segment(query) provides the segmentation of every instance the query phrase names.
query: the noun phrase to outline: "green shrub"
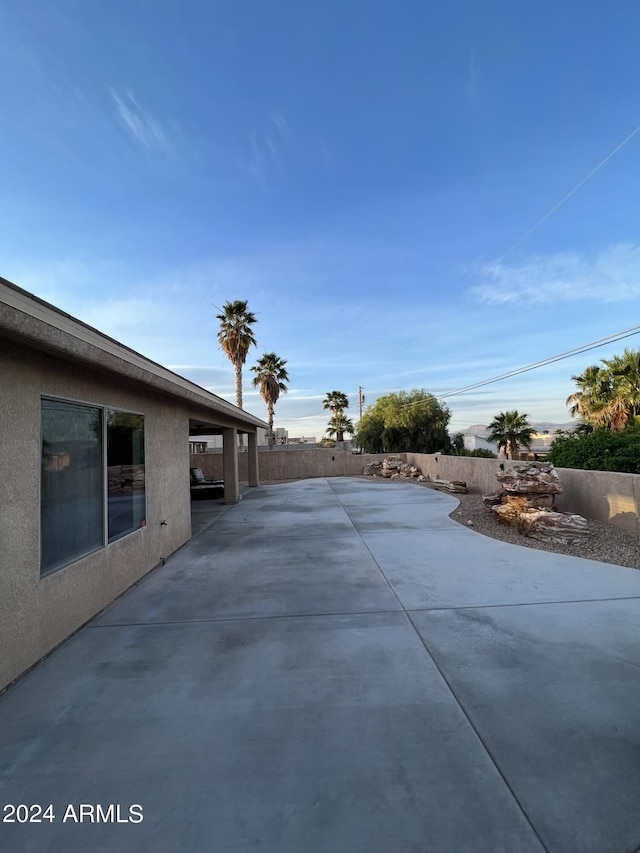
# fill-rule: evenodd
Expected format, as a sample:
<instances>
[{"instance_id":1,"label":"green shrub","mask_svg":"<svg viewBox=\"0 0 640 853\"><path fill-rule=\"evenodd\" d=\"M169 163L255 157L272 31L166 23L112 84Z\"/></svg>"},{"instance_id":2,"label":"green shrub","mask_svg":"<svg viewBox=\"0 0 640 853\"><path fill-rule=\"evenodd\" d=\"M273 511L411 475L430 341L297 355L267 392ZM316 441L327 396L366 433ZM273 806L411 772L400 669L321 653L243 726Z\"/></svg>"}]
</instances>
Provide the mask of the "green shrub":
<instances>
[{"instance_id":1,"label":"green shrub","mask_svg":"<svg viewBox=\"0 0 640 853\"><path fill-rule=\"evenodd\" d=\"M610 432L605 426L588 433L580 432L558 434L551 445L548 459L557 467L630 473L640 473L640 428L634 422L619 433Z\"/></svg>"}]
</instances>

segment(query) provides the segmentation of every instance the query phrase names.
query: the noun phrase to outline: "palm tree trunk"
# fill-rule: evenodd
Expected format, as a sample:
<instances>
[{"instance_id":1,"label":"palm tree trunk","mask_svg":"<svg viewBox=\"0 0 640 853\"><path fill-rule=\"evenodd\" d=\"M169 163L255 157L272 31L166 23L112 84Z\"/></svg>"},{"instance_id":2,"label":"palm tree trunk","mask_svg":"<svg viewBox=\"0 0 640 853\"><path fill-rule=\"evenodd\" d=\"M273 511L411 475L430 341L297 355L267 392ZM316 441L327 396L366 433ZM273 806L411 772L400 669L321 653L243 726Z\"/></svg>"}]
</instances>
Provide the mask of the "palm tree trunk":
<instances>
[{"instance_id":1,"label":"palm tree trunk","mask_svg":"<svg viewBox=\"0 0 640 853\"><path fill-rule=\"evenodd\" d=\"M242 408L243 403L242 390L242 365L238 363L234 365L235 369L235 382L236 402L237 408ZM238 437L238 444L239 448L244 448L244 434L240 433Z\"/></svg>"},{"instance_id":2,"label":"palm tree trunk","mask_svg":"<svg viewBox=\"0 0 640 853\"><path fill-rule=\"evenodd\" d=\"M273 425L274 413L274 409L273 405L270 401L267 406L268 414L268 444L269 448L273 448L274 444Z\"/></svg>"},{"instance_id":3,"label":"palm tree trunk","mask_svg":"<svg viewBox=\"0 0 640 853\"><path fill-rule=\"evenodd\" d=\"M241 409L243 404L242 385L242 364L235 364L235 384L236 406Z\"/></svg>"}]
</instances>

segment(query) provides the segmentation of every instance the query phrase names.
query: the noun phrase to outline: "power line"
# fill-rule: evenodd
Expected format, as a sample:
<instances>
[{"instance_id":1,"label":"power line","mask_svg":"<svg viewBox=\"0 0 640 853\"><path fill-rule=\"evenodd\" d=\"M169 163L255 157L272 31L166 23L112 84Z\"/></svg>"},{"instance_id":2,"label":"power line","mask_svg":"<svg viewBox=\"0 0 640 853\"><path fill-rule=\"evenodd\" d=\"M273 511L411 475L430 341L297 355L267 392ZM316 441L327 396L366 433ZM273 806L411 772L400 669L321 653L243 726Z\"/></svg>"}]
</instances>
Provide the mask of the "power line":
<instances>
[{"instance_id":1,"label":"power line","mask_svg":"<svg viewBox=\"0 0 640 853\"><path fill-rule=\"evenodd\" d=\"M533 233L554 213L568 200L616 154L620 150L635 136L640 132L640 126L639 126L618 145L593 169L566 194L556 203L518 240L500 257L495 261L495 265L499 264L513 251L517 248Z\"/></svg>"},{"instance_id":2,"label":"power line","mask_svg":"<svg viewBox=\"0 0 640 853\"><path fill-rule=\"evenodd\" d=\"M574 356L640 333L640 325L597 340L573 349L515 369L491 378L438 395L436 399L445 399L453 396L457 396L472 390L507 379ZM423 401L419 400L404 404L405 407L416 405Z\"/></svg>"}]
</instances>

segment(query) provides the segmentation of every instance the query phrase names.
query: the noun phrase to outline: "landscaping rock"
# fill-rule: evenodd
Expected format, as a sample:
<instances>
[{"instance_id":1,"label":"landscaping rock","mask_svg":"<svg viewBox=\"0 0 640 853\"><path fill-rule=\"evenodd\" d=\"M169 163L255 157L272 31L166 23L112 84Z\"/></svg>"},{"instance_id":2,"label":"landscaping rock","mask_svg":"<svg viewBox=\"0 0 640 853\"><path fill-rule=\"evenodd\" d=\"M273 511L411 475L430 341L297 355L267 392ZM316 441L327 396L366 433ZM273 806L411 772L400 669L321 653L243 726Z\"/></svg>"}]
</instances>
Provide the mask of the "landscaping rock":
<instances>
[{"instance_id":1,"label":"landscaping rock","mask_svg":"<svg viewBox=\"0 0 640 853\"><path fill-rule=\"evenodd\" d=\"M496 476L502 487L502 492L483 496L482 501L493 513L498 520L515 528L524 535L542 541L560 544L573 544L588 535L587 520L578 515L555 512L555 495L562 493L563 489L556 471L552 464L534 462L517 464L507 470L498 471Z\"/></svg>"},{"instance_id":2,"label":"landscaping rock","mask_svg":"<svg viewBox=\"0 0 640 853\"><path fill-rule=\"evenodd\" d=\"M458 493L467 494L467 485L465 481L451 481L440 479L435 479L431 481L436 490L447 491L451 493Z\"/></svg>"},{"instance_id":3,"label":"landscaping rock","mask_svg":"<svg viewBox=\"0 0 640 853\"><path fill-rule=\"evenodd\" d=\"M390 455L381 462L375 461L368 464L364 469L364 475L374 476L380 476L391 479L405 478L410 479L416 479L422 482L428 478L423 476L417 467L403 462L397 455Z\"/></svg>"},{"instance_id":4,"label":"landscaping rock","mask_svg":"<svg viewBox=\"0 0 640 853\"><path fill-rule=\"evenodd\" d=\"M506 470L497 472L496 477L506 494L524 494L528 495L539 494L549 495L562 493L563 489L556 471L551 463L531 462L533 463L519 463Z\"/></svg>"},{"instance_id":5,"label":"landscaping rock","mask_svg":"<svg viewBox=\"0 0 640 853\"><path fill-rule=\"evenodd\" d=\"M588 524L585 518L576 514L531 510L521 514L519 528L524 535L542 541L559 544L568 545L576 544L585 538L589 536Z\"/></svg>"}]
</instances>

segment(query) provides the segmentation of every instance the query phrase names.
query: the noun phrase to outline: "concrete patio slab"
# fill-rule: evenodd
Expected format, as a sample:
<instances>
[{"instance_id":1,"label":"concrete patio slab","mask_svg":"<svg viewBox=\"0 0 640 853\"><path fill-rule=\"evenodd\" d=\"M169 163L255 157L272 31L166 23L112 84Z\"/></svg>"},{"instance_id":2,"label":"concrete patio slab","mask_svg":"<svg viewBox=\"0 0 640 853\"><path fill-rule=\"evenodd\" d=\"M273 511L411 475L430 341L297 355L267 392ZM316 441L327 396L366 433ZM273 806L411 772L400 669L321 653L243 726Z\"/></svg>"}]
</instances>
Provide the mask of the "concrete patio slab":
<instances>
[{"instance_id":1,"label":"concrete patio slab","mask_svg":"<svg viewBox=\"0 0 640 853\"><path fill-rule=\"evenodd\" d=\"M452 522L455 530L425 528L429 535L416 529L402 532L402 560L397 559L398 542L385 531L371 532L366 528L362 533L363 540L377 563L384 567L385 575L406 609L462 607L626 597L640 597L640 572L636 570L510 544L488 538Z\"/></svg>"},{"instance_id":2,"label":"concrete patio slab","mask_svg":"<svg viewBox=\"0 0 640 853\"><path fill-rule=\"evenodd\" d=\"M91 850L196 850L343 851L425 850L541 851L537 838L437 672L403 613L382 615L93 629L76 638L5 699L3 713L10 721L3 735L15 744L4 753L14 800L53 801L59 815L69 801L143 803L145 819L140 825L97 827L60 825L8 826L7 842L20 851L54 849ZM43 689L48 693L49 730L41 731Z\"/></svg>"},{"instance_id":3,"label":"concrete patio slab","mask_svg":"<svg viewBox=\"0 0 640 853\"><path fill-rule=\"evenodd\" d=\"M54 804L54 822L0 824L0 848L24 851L190 851L292 853L423 853L635 851L640 845L640 572L499 543L454 524L447 517L457 500L413 485L340 479L307 481L248 490L238 506L197 506L199 535L0 697L0 804ZM123 822L100 824L61 819L68 805L120 805ZM142 806L143 821L126 823L132 803Z\"/></svg>"},{"instance_id":4,"label":"concrete patio slab","mask_svg":"<svg viewBox=\"0 0 640 853\"><path fill-rule=\"evenodd\" d=\"M400 610L401 606L365 545L352 534L336 533L330 536L315 537L305 536L291 548L277 535L272 539L263 536L263 543L257 548L253 538L238 540L237 534L211 527L198 538L197 547L186 548L164 567L145 579L121 601L98 618L95 624L120 624L124 622L168 622L254 616L267 616Z\"/></svg>"},{"instance_id":5,"label":"concrete patio slab","mask_svg":"<svg viewBox=\"0 0 640 853\"><path fill-rule=\"evenodd\" d=\"M640 786L640 600L625 601L590 601L579 603L474 609L413 614L412 618L438 666L549 850L601 853L605 851L637 851L640 840L639 796Z\"/></svg>"}]
</instances>

